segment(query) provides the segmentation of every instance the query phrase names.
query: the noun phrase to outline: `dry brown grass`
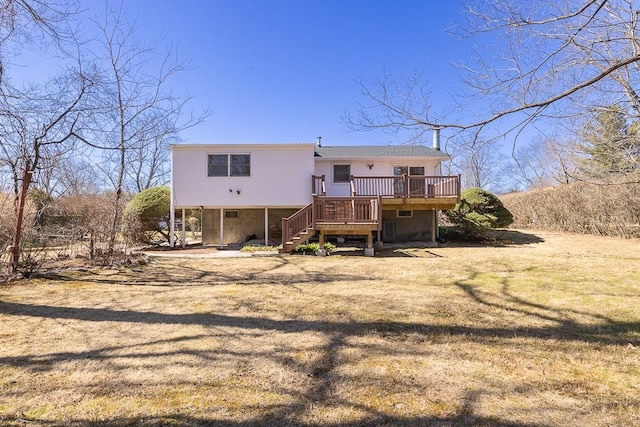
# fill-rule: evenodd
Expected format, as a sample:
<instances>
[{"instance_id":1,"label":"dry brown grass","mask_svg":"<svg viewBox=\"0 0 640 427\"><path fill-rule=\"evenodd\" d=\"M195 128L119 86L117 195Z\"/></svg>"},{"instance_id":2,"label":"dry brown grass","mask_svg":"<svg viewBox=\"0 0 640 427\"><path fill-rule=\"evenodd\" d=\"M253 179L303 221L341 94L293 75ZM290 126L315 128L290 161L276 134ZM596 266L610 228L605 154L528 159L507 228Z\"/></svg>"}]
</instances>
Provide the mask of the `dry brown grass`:
<instances>
[{"instance_id":1,"label":"dry brown grass","mask_svg":"<svg viewBox=\"0 0 640 427\"><path fill-rule=\"evenodd\" d=\"M504 235L515 240L495 247L453 246L431 249L401 249L372 258L340 255L323 258L307 256L187 259L157 258L148 266L109 271L73 272L0 286L0 425L361 425L640 425L640 242L536 232L541 239L513 232Z\"/></svg>"}]
</instances>

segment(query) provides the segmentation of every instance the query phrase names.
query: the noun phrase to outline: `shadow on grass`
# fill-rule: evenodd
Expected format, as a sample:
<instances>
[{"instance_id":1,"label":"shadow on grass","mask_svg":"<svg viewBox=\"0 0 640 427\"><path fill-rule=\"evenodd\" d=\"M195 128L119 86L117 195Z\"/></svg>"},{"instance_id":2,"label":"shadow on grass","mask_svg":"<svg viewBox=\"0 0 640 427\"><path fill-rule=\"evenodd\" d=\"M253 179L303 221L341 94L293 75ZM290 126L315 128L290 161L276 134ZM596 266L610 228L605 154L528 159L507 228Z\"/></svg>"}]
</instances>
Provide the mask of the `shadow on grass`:
<instances>
[{"instance_id":1,"label":"shadow on grass","mask_svg":"<svg viewBox=\"0 0 640 427\"><path fill-rule=\"evenodd\" d=\"M514 423L491 417L477 417L462 413L448 417L398 417L385 414L364 418L355 422L335 423L305 423L293 421L288 416L268 415L247 421L233 422L224 419L193 417L179 414L163 416L142 416L134 418L114 418L100 421L84 420L75 420L62 423L36 419L6 418L0 417L3 426L14 427L37 424L51 427L66 426L73 427L77 426L100 427L112 426L116 427L135 426L170 426L193 427L215 426L222 427L252 427L275 426L302 427L340 427L383 426L445 426L449 427L476 426L484 426L507 427L513 426L532 427L546 427L546 424L523 423Z\"/></svg>"},{"instance_id":2,"label":"shadow on grass","mask_svg":"<svg viewBox=\"0 0 640 427\"><path fill-rule=\"evenodd\" d=\"M477 415L480 390L469 390L460 398L457 411L448 417L428 416L401 417L379 407L374 408L340 398L334 387L342 367L339 357L343 350L352 347L352 338L373 335L383 335L391 345L386 349L389 355L396 355L404 351L398 344L406 334L421 336L428 341L456 337L462 342L480 342L495 343L496 338L508 340L522 337L596 343L602 345L640 345L634 331L640 330L640 322L617 322L604 316L573 310L573 314L592 317L598 324L581 324L567 319L562 311L525 300L510 292L508 280L504 279L501 293L488 294L470 284L476 273L471 272L468 279L456 282L457 286L476 304L500 311L516 311L524 315L533 316L552 324L548 326L519 326L447 325L394 321L346 321L285 319L205 313L175 314L149 311L117 310L106 308L82 308L12 302L0 302L0 314L49 319L77 320L87 322L118 322L157 325L195 325L213 328L204 334L94 349L86 351L0 357L0 365L4 365L30 369L36 373L53 368L56 364L74 360L108 361L113 358L153 359L178 354L188 354L215 362L222 355L248 360L257 357L268 357L283 365L304 373L311 381L302 393L290 392L290 403L258 407L246 406L246 412L255 415L247 421L232 421L228 419L195 417L179 414L160 416L156 414L131 418L111 418L95 421L86 419L66 420L62 423L38 419L0 416L0 424L10 426L36 425L119 426L139 425L146 426L261 426L265 425L342 427L370 425L428 425L543 426L544 424L515 423L508 420ZM252 349L239 353L226 349L189 349L179 345L162 351L154 350L154 345L199 340L212 334L230 334L235 336L269 334L275 331L285 333L309 332L323 334L328 340L317 348L322 350L319 358L307 364L298 361L285 353L273 350L262 352ZM363 414L356 422L316 423L298 421L310 406L319 405L329 408L333 405L354 408ZM268 271L275 272L284 265L286 260L268 266ZM199 278L206 273L196 270L193 274ZM247 273L246 280L254 280L253 273ZM318 280L309 274L308 280ZM369 349L360 346L363 353ZM215 328L231 328L219 331ZM629 337L635 337L631 343Z\"/></svg>"},{"instance_id":3,"label":"shadow on grass","mask_svg":"<svg viewBox=\"0 0 640 427\"><path fill-rule=\"evenodd\" d=\"M637 333L640 328L640 322L618 322L605 316L573 309L570 314L588 317L593 321L585 325L567 318L567 310L561 310L523 299L510 291L508 278L503 280L501 292L489 293L472 283L478 272L470 272L469 277L454 283L473 303L474 310L483 307L498 311L515 312L543 320L548 326L483 325L480 321L468 326L457 324L448 325L397 321L320 320L284 319L211 313L192 313L176 314L151 311L119 310L108 308L82 308L0 301L0 314L46 319L145 324L152 325L194 325L212 328L203 334L74 352L70 351L46 354L0 357L0 365L31 369L36 374L71 360L88 360L105 361L124 358L152 360L177 354L187 354L215 362L220 355L247 360L262 356L306 374L311 381L302 393L289 392L289 404L254 407L247 405L245 413L255 414L250 420L237 422L222 418L205 418L179 414L160 416L156 414L131 418L109 418L101 420L73 419L61 423L38 419L0 416L0 424L10 426L36 425L119 426L139 425L146 426L260 426L267 425L300 426L425 425L544 426L540 424L515 423L508 420L477 415L481 390L469 390L459 398L458 409L448 417L428 416L401 417L379 407L374 408L340 398L333 385L344 367L339 359L344 350L354 346L352 337L383 335L389 344L385 354L396 355L402 352L401 339L409 334L423 338L426 342L458 338L459 345L469 342L495 344L496 338L505 340L507 346L512 338L533 338L596 343L600 345L640 345ZM194 341L219 333L233 336L270 334L275 331L284 333L313 332L327 337L321 344L321 356L306 365L276 348L261 352L253 348L241 353L226 349L189 349L179 345L162 351L154 350L153 345ZM179 275L186 273L196 283L238 283L239 279L252 283L266 284L264 273L276 273L290 262L284 257L258 271L221 275L211 282L211 272L183 266L179 267ZM313 404L329 408L333 405L357 409L363 415L357 421L341 423L307 423L300 421L301 415ZM322 282L322 274L300 270L295 282ZM167 272L156 272L159 286L181 286L176 277L162 278ZM286 286L289 279L276 274L272 282ZM113 284L134 284L117 279L114 272ZM354 281L347 276L337 279L332 275L331 280ZM371 277L355 276L355 280L371 280ZM363 353L371 350L360 344ZM395 378L399 384L403 378ZM148 277L141 282L148 283Z\"/></svg>"},{"instance_id":4,"label":"shadow on grass","mask_svg":"<svg viewBox=\"0 0 640 427\"><path fill-rule=\"evenodd\" d=\"M449 239L445 236L443 242L438 243L438 247L444 248L449 247L504 247L535 244L544 242L544 239L536 235L515 230L503 229L499 230L492 230L488 232L484 240L470 240L464 236L456 235ZM433 246L429 243L417 241L413 242L385 243L383 249L376 252L375 256L384 258L393 257L407 257L411 258L418 257L422 258L435 257L443 257L429 250ZM335 254L342 256L363 256L365 243L351 244L337 247ZM423 251L424 254L416 253L412 253L412 251Z\"/></svg>"},{"instance_id":5,"label":"shadow on grass","mask_svg":"<svg viewBox=\"0 0 640 427\"><path fill-rule=\"evenodd\" d=\"M524 326L505 327L450 325L436 325L406 322L364 322L354 321L344 322L313 320L280 320L258 317L235 316L210 313L175 314L156 312L145 312L99 308L85 308L65 307L9 302L0 302L0 313L7 315L100 322L113 322L178 325L198 325L208 327L227 327L262 331L340 333L347 333L353 336L361 336L373 333L393 334L414 333L427 336L458 335L468 340L479 340L497 338L511 338L522 337L579 341L613 345L640 345L640 340L631 341L626 334L640 329L640 322L620 322L600 316L596 316L601 322L597 324L581 324L565 319L560 315L540 314L506 305L485 302L468 285L458 285L479 303L510 311L520 311L525 314L553 321L555 325L534 327ZM553 313L552 308L547 308L549 313Z\"/></svg>"},{"instance_id":6,"label":"shadow on grass","mask_svg":"<svg viewBox=\"0 0 640 427\"><path fill-rule=\"evenodd\" d=\"M325 271L307 271L299 266L293 265L298 270L294 273L275 274L279 269L291 266L291 259L287 257L268 257L269 265L252 271L248 263L246 269L240 269L237 274L230 274L221 269L213 271L194 267L175 259L168 259L154 260L150 265L143 267L131 267L123 270L99 271L84 270L73 272L48 272L37 276L41 278L67 282L86 282L96 284L102 284L126 286L169 287L207 286L226 285L270 285L313 284L333 282L355 282L372 280L371 276L355 274L347 274L333 271L329 274ZM197 261L205 264L212 264L228 261L220 260L207 259ZM235 262L242 262L248 261L243 259Z\"/></svg>"},{"instance_id":7,"label":"shadow on grass","mask_svg":"<svg viewBox=\"0 0 640 427\"><path fill-rule=\"evenodd\" d=\"M475 247L501 247L527 245L541 243L545 242L543 238L531 233L508 229L498 229L488 231L483 240L478 239L474 240L470 240L464 236L451 232L452 231L442 233L442 237L445 241L444 246Z\"/></svg>"}]
</instances>

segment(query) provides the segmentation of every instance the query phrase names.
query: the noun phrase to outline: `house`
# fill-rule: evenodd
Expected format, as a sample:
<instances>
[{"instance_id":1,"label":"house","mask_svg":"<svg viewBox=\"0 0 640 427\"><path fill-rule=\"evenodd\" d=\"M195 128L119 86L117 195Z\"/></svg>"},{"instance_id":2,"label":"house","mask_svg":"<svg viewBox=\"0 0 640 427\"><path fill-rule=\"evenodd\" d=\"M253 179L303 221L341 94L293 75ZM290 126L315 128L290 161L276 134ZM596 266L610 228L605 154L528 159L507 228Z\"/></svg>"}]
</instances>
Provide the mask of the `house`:
<instances>
[{"instance_id":1,"label":"house","mask_svg":"<svg viewBox=\"0 0 640 427\"><path fill-rule=\"evenodd\" d=\"M373 239L384 242L405 241L436 241L438 211L453 208L460 199L460 176L441 176L441 163L449 157L439 149L435 134L433 147L413 145L389 146L322 146L318 137L318 143L284 144L208 144L172 145L171 210L171 237L178 231L184 243L185 227L185 210L202 209L202 243L224 246L243 242L252 237L263 240L265 244L282 243L282 251L287 252L316 234L322 244L328 236L358 235L367 237L366 255L373 255ZM181 222L180 230L176 230L176 214Z\"/></svg>"}]
</instances>

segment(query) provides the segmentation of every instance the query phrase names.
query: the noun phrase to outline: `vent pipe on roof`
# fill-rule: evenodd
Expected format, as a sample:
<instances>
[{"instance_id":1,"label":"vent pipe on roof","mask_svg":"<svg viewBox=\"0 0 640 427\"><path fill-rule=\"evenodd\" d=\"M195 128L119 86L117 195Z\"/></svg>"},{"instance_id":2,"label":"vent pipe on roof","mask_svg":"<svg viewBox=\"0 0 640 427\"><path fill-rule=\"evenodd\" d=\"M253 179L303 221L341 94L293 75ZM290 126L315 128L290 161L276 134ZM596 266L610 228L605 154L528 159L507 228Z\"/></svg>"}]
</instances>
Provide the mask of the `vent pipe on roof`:
<instances>
[{"instance_id":1,"label":"vent pipe on roof","mask_svg":"<svg viewBox=\"0 0 640 427\"><path fill-rule=\"evenodd\" d=\"M323 137L319 136L317 138L317 146L320 147L321 147L321 138Z\"/></svg>"},{"instance_id":2,"label":"vent pipe on roof","mask_svg":"<svg viewBox=\"0 0 640 427\"><path fill-rule=\"evenodd\" d=\"M433 137L432 148L436 150L440 151L440 131L441 127L437 126L433 126Z\"/></svg>"}]
</instances>

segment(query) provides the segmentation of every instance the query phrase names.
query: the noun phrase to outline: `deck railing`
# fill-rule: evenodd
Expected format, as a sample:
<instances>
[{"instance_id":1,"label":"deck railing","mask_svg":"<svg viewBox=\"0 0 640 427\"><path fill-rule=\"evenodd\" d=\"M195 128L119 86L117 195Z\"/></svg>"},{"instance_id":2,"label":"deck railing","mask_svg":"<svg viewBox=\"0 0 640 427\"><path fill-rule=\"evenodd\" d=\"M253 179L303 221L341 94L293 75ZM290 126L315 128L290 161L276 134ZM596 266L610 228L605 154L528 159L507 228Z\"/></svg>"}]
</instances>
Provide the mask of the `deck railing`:
<instances>
[{"instance_id":1,"label":"deck railing","mask_svg":"<svg viewBox=\"0 0 640 427\"><path fill-rule=\"evenodd\" d=\"M375 196L401 198L405 199L414 198L460 197L460 176L419 176L403 175L401 176L395 176L351 177L352 187L352 194L355 196Z\"/></svg>"},{"instance_id":2,"label":"deck railing","mask_svg":"<svg viewBox=\"0 0 640 427\"><path fill-rule=\"evenodd\" d=\"M341 197L314 196L313 205L313 224L331 223L350 224L372 224L381 225L381 205L379 197L363 196Z\"/></svg>"},{"instance_id":3,"label":"deck railing","mask_svg":"<svg viewBox=\"0 0 640 427\"><path fill-rule=\"evenodd\" d=\"M302 232L313 226L313 203L310 203L289 217L282 219L282 242L290 242L292 238L298 235Z\"/></svg>"},{"instance_id":4,"label":"deck railing","mask_svg":"<svg viewBox=\"0 0 640 427\"><path fill-rule=\"evenodd\" d=\"M289 217L282 219L282 243L291 242L297 236L306 231L315 230L318 224L371 224L376 225L377 229L381 229L381 204L380 197L357 196L353 197L331 197L314 195L312 202Z\"/></svg>"},{"instance_id":5,"label":"deck railing","mask_svg":"<svg viewBox=\"0 0 640 427\"><path fill-rule=\"evenodd\" d=\"M322 195L322 196L326 195L325 176L326 175L313 175L312 178L312 195Z\"/></svg>"}]
</instances>

